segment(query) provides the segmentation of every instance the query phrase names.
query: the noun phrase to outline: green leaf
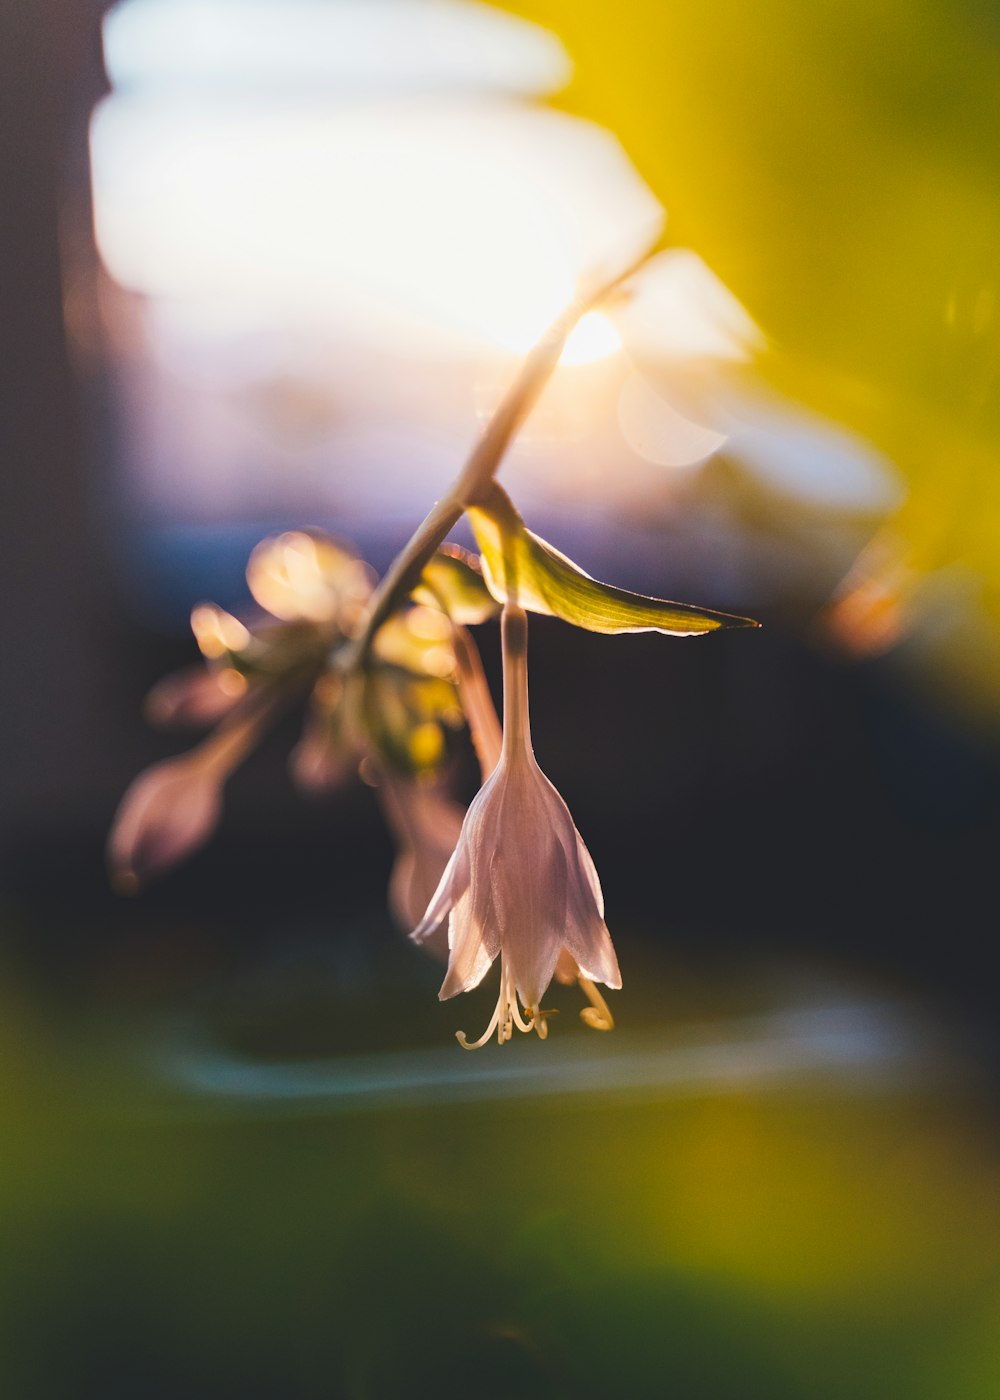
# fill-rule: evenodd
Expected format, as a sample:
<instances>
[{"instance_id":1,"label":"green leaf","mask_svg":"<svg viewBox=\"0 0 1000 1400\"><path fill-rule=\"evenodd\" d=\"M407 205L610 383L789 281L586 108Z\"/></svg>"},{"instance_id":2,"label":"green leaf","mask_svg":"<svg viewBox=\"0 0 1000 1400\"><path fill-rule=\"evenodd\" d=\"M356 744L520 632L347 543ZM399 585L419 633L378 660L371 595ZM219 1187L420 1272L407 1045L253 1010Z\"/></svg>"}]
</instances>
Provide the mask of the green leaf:
<instances>
[{"instance_id":1,"label":"green leaf","mask_svg":"<svg viewBox=\"0 0 1000 1400\"><path fill-rule=\"evenodd\" d=\"M424 567L421 583L412 592L415 601L444 610L457 625L477 625L496 615L498 604L487 588L476 556L458 545L444 545Z\"/></svg>"},{"instance_id":2,"label":"green leaf","mask_svg":"<svg viewBox=\"0 0 1000 1400\"><path fill-rule=\"evenodd\" d=\"M512 600L529 611L554 616L587 630L609 634L655 631L676 636L699 635L724 628L760 626L754 620L642 595L594 580L558 550L528 530L506 493L495 484L486 500L468 512L482 554L484 575L492 595L501 602Z\"/></svg>"}]
</instances>

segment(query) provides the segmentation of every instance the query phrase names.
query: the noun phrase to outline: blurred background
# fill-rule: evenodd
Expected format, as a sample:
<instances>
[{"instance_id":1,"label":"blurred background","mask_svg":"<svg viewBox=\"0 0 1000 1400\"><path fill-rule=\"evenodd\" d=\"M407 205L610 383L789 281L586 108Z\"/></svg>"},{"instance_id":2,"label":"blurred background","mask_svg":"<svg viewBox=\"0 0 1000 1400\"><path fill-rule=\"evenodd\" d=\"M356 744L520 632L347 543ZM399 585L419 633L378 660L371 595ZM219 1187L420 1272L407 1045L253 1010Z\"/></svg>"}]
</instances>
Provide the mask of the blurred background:
<instances>
[{"instance_id":1,"label":"blurred background","mask_svg":"<svg viewBox=\"0 0 1000 1400\"><path fill-rule=\"evenodd\" d=\"M10 1397L382 1397L511 1393L706 1397L995 1397L1000 1381L996 987L991 974L1000 811L999 11L977 0L817 4L546 0L500 8L453 0L11 0L0 11L4 594L0 942L0 1380ZM440 973L394 929L384 898L394 850L366 786L304 800L286 771L302 718L290 713L228 787L225 820L211 844L134 901L110 893L102 848L119 797L139 769L189 742L145 725L141 699L163 673L197 659L187 618L203 598L246 611L245 559L262 535L310 525L349 539L381 571L453 475L533 342L591 271L624 262L653 239L659 250L633 297L585 318L501 474L530 525L600 579L761 619L764 630L690 640L592 636L546 618L532 621L532 722L538 759L565 796L600 870L624 978L612 1037L588 1033L561 988L551 1038L462 1056L451 1035L489 1018L489 984L460 1005L436 1003ZM496 694L498 637L489 623L479 637ZM454 776L466 800L476 788L469 751Z\"/></svg>"}]
</instances>

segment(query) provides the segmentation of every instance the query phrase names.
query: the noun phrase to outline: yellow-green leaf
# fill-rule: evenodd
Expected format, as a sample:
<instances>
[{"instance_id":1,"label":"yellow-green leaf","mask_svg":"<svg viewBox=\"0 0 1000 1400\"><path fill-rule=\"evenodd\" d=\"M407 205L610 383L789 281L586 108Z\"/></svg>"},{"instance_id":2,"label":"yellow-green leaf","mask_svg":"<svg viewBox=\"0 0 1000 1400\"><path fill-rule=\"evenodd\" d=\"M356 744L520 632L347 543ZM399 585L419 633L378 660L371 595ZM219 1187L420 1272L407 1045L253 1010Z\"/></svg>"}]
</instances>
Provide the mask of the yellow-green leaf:
<instances>
[{"instance_id":1,"label":"yellow-green leaf","mask_svg":"<svg viewBox=\"0 0 1000 1400\"><path fill-rule=\"evenodd\" d=\"M593 579L559 551L528 530L506 493L495 484L487 498L468 512L482 554L484 575L492 595L501 602L512 600L529 611L557 617L587 630L609 634L657 631L671 636L698 635L725 628L759 626L753 620L676 602L644 596Z\"/></svg>"},{"instance_id":2,"label":"yellow-green leaf","mask_svg":"<svg viewBox=\"0 0 1000 1400\"><path fill-rule=\"evenodd\" d=\"M445 545L437 552L424 568L421 582L413 591L413 600L444 610L457 625L475 625L495 616L498 610L498 604L487 588L476 555L456 545Z\"/></svg>"},{"instance_id":3,"label":"yellow-green leaf","mask_svg":"<svg viewBox=\"0 0 1000 1400\"><path fill-rule=\"evenodd\" d=\"M383 663L401 668L414 674L448 678L455 670L455 658L451 643L452 629L448 619L439 609L418 604L411 607L406 607L389 618L378 631L373 648L375 656Z\"/></svg>"}]
</instances>

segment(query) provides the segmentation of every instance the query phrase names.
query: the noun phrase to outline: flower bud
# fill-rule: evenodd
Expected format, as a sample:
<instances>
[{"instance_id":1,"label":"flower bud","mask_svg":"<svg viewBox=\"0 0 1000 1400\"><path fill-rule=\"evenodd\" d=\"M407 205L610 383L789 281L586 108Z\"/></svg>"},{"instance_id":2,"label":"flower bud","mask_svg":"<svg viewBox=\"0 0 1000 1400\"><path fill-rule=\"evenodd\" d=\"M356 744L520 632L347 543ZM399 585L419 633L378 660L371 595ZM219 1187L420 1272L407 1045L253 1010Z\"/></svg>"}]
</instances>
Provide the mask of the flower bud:
<instances>
[{"instance_id":1,"label":"flower bud","mask_svg":"<svg viewBox=\"0 0 1000 1400\"><path fill-rule=\"evenodd\" d=\"M118 893L133 894L149 879L162 873L199 848L212 833L218 821L222 805L221 781L214 766L198 751L154 765L140 774L127 789L114 819L107 850L112 883Z\"/></svg>"}]
</instances>

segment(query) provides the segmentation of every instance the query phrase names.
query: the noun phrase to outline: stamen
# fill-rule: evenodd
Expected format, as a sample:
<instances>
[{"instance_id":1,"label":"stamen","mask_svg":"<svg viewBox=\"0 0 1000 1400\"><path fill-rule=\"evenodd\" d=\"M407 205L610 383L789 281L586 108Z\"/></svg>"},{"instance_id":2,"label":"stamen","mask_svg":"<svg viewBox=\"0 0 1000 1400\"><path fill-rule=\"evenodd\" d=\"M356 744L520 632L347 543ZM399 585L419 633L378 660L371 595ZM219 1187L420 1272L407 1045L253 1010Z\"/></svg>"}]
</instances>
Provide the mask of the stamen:
<instances>
[{"instance_id":1,"label":"stamen","mask_svg":"<svg viewBox=\"0 0 1000 1400\"><path fill-rule=\"evenodd\" d=\"M514 1000L514 1005L513 1011L511 1005L512 995L512 980L508 961L505 954L501 951L501 999L503 1007L503 1013L499 1025L498 1041L502 1044L513 1038L513 1012L516 1008L516 996Z\"/></svg>"},{"instance_id":2,"label":"stamen","mask_svg":"<svg viewBox=\"0 0 1000 1400\"><path fill-rule=\"evenodd\" d=\"M482 1047L491 1036L494 1030L498 1026L503 998L503 988L501 985L501 993L490 1021L483 1035L477 1041L469 1042L464 1031L456 1031L456 1038L463 1049L474 1050ZM503 1043L503 1037L501 1032L500 1037L500 1043Z\"/></svg>"},{"instance_id":3,"label":"stamen","mask_svg":"<svg viewBox=\"0 0 1000 1400\"><path fill-rule=\"evenodd\" d=\"M527 1033L531 1031L532 1027L532 1023L530 1019L525 1019L520 1010L515 993L512 997L511 1002L511 1007L513 1018L518 1027L522 1032Z\"/></svg>"},{"instance_id":4,"label":"stamen","mask_svg":"<svg viewBox=\"0 0 1000 1400\"><path fill-rule=\"evenodd\" d=\"M611 1031L614 1027L614 1020L605 1000L592 981L580 974L578 981L580 988L591 1004L580 1011L580 1018L588 1027L600 1031Z\"/></svg>"},{"instance_id":5,"label":"stamen","mask_svg":"<svg viewBox=\"0 0 1000 1400\"><path fill-rule=\"evenodd\" d=\"M501 951L500 993L491 1019L484 1033L475 1041L469 1042L463 1030L456 1032L456 1038L463 1049L474 1050L482 1047L496 1030L499 1045L512 1039L514 1026L526 1034L534 1029L541 1039L547 1038L548 1030L543 1014L536 1008L526 1008L527 1016L520 1009L512 971L506 955Z\"/></svg>"},{"instance_id":6,"label":"stamen","mask_svg":"<svg viewBox=\"0 0 1000 1400\"><path fill-rule=\"evenodd\" d=\"M541 1040L546 1039L548 1034L548 1026L546 1018L547 1013L542 1011L538 1006L528 1007L529 1025L528 1029L533 1029L538 1035Z\"/></svg>"}]
</instances>

